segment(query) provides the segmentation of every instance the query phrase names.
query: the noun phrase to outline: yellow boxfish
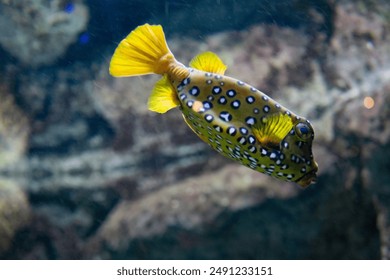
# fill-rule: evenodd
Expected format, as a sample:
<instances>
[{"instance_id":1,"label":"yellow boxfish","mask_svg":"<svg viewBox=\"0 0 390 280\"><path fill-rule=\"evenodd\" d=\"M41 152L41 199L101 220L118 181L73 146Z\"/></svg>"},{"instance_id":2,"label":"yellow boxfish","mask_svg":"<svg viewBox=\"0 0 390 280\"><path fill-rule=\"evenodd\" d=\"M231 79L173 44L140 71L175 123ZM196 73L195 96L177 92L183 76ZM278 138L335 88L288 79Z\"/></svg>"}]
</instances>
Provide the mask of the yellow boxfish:
<instances>
[{"instance_id":1,"label":"yellow boxfish","mask_svg":"<svg viewBox=\"0 0 390 280\"><path fill-rule=\"evenodd\" d=\"M148 101L148 108L153 112L164 113L175 107L179 107L188 126L204 141L221 154L238 162L250 168L284 181L293 181L305 188L316 181L317 163L313 160L312 145L314 137L314 131L309 121L293 113L257 89L239 80L224 75L226 66L217 55L211 52L204 52L193 58L187 67L176 60L167 45L162 26L145 24L136 28L124 39L120 43L114 53L110 63L110 74L117 77L134 76L149 74L159 74L163 77L156 83Z\"/></svg>"}]
</instances>

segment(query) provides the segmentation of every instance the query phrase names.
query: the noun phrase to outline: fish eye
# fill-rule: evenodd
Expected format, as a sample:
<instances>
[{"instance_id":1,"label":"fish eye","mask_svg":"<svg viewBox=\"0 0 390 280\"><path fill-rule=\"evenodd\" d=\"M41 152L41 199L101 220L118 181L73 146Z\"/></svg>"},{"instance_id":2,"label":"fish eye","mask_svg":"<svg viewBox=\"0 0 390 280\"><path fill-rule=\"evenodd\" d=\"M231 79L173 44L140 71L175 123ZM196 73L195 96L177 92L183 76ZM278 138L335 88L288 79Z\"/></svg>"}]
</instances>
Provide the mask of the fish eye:
<instances>
[{"instance_id":1,"label":"fish eye","mask_svg":"<svg viewBox=\"0 0 390 280\"><path fill-rule=\"evenodd\" d=\"M295 129L297 136L303 140L307 140L308 139L312 136L311 129L307 124L303 123L300 123L296 125Z\"/></svg>"}]
</instances>

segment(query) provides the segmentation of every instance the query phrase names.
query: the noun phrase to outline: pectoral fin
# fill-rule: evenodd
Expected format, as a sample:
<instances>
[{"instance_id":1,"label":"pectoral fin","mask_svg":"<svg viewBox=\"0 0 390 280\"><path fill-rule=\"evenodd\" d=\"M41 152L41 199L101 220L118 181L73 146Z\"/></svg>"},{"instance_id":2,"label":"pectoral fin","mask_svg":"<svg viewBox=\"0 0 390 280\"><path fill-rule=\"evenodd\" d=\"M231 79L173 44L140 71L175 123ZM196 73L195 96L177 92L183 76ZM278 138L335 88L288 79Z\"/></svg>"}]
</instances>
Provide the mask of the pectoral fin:
<instances>
[{"instance_id":1,"label":"pectoral fin","mask_svg":"<svg viewBox=\"0 0 390 280\"><path fill-rule=\"evenodd\" d=\"M263 118L262 122L256 124L252 129L254 134L257 139L262 145L266 147L273 148L278 147L280 143L285 137L293 127L293 124L290 116L281 113L277 113L265 118Z\"/></svg>"}]
</instances>

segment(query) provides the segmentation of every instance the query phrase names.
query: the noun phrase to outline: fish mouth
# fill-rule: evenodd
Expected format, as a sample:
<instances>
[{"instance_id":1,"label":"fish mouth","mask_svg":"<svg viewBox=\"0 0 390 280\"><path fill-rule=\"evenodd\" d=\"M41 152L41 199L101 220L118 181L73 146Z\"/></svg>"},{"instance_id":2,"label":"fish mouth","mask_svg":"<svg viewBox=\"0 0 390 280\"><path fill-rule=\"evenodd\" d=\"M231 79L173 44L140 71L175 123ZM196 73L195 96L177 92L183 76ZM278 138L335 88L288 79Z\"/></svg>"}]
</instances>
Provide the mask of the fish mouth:
<instances>
[{"instance_id":1,"label":"fish mouth","mask_svg":"<svg viewBox=\"0 0 390 280\"><path fill-rule=\"evenodd\" d=\"M302 187L305 188L312 184L315 184L317 180L317 176L316 173L318 170L318 166L315 162L315 168L314 166L313 170L299 178L296 182L298 184Z\"/></svg>"}]
</instances>

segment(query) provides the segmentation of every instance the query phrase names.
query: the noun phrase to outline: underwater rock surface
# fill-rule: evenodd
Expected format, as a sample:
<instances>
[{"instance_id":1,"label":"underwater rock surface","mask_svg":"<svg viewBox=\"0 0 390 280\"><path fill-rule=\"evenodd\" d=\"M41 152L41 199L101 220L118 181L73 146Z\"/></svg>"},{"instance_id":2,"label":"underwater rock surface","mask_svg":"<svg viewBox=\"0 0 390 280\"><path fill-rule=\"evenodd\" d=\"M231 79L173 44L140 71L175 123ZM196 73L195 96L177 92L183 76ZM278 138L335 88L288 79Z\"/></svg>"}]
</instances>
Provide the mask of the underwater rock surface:
<instances>
[{"instance_id":1,"label":"underwater rock surface","mask_svg":"<svg viewBox=\"0 0 390 280\"><path fill-rule=\"evenodd\" d=\"M30 217L30 212L31 210L26 195L20 187L11 181L4 180L0 179L0 255L6 253L13 245L14 238L18 230L28 224Z\"/></svg>"},{"instance_id":2,"label":"underwater rock surface","mask_svg":"<svg viewBox=\"0 0 390 280\"><path fill-rule=\"evenodd\" d=\"M27 117L21 109L16 105L15 100L6 84L0 80L0 156L0 168L18 161L19 159L23 157L26 152L29 132L29 125Z\"/></svg>"},{"instance_id":3,"label":"underwater rock surface","mask_svg":"<svg viewBox=\"0 0 390 280\"><path fill-rule=\"evenodd\" d=\"M58 0L52 1L40 0L12 1L2 0L0 3L0 45L24 64L30 67L38 66L51 63L64 54L70 44L75 42L79 33L85 30L88 20L88 8L80 1L64 1Z\"/></svg>"},{"instance_id":4,"label":"underwater rock surface","mask_svg":"<svg viewBox=\"0 0 390 280\"><path fill-rule=\"evenodd\" d=\"M120 203L112 212L89 244L89 257L96 258L121 258L128 257L135 258L139 257L137 252L129 251L135 240L152 238L163 234L172 228L179 228L185 231L202 231L214 224L219 216L224 212L232 212L261 203L270 198L282 200L293 197L298 193L298 189L289 184L276 182L272 179L253 172L248 173L245 167L229 165L215 173L195 176L152 193L135 201L127 200Z\"/></svg>"},{"instance_id":5,"label":"underwater rock surface","mask_svg":"<svg viewBox=\"0 0 390 280\"><path fill-rule=\"evenodd\" d=\"M148 95L158 77L152 76L124 79L113 79L107 74L108 62L114 46L106 47L105 54L88 63L74 63L56 68L43 68L38 71L21 71L12 62L1 68L6 78L0 85L0 96L6 100L0 107L0 161L0 177L13 182L6 187L16 193L3 192L0 185L0 204L13 200L11 214L0 209L0 257L28 259L181 259L390 259L390 198L389 194L390 132L389 114L390 94L390 22L380 11L386 10L389 4L385 1L372 1L371 6L329 1L329 14L321 14L316 9L305 8L310 26L294 28L269 24L255 24L240 31L227 31L196 38L185 37L182 30L173 32L180 35L168 37L169 45L178 60L186 63L199 52L209 50L216 52L228 66L227 74L252 84L295 112L310 119L315 130L314 154L319 165L318 183L304 190L294 185L278 181L222 158L193 134L183 121L178 109L161 116L148 112L146 104ZM53 63L51 55L33 62L31 66ZM12 215L15 224L3 226L4 215ZM363 102L368 96L374 101L372 108ZM86 27L72 28L73 37ZM63 7L63 1L55 1L54 8ZM8 20L1 8L0 20ZM175 15L172 20L177 20L183 15ZM11 1L0 1L2 6Z\"/></svg>"}]
</instances>

